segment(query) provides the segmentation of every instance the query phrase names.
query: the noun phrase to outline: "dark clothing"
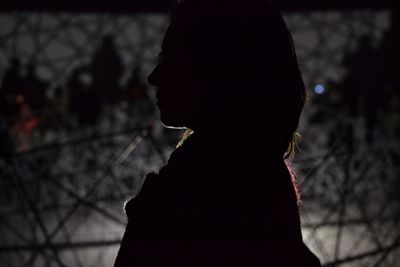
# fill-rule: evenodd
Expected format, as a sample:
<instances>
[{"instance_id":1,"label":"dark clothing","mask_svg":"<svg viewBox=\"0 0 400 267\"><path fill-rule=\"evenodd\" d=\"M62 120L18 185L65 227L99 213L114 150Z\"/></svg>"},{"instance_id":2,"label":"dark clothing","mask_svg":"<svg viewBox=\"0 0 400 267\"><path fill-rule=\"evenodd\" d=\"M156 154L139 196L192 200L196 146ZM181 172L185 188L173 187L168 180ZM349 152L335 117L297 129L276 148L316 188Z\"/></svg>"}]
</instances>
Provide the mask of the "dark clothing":
<instances>
[{"instance_id":1,"label":"dark clothing","mask_svg":"<svg viewBox=\"0 0 400 267\"><path fill-rule=\"evenodd\" d=\"M300 228L300 223L295 194L291 179L283 160L272 160L260 155L236 153L235 148L227 149L216 146L206 147L197 143L195 137L191 137L184 145L173 152L167 166L163 167L158 174L152 173L148 175L140 193L126 204L128 224L114 267L169 266L250 266L309 267L320 266L318 259L313 255L303 243Z\"/></svg>"}]
</instances>

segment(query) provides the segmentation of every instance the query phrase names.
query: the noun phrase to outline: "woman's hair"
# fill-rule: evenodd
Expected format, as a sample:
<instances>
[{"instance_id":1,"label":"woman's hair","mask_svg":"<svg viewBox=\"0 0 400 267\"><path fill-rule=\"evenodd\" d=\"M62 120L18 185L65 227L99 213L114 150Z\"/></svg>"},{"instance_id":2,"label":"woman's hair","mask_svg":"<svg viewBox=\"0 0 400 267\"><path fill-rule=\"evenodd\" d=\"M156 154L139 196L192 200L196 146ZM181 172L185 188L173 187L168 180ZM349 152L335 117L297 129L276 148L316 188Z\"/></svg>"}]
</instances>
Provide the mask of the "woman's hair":
<instances>
[{"instance_id":1,"label":"woman's hair","mask_svg":"<svg viewBox=\"0 0 400 267\"><path fill-rule=\"evenodd\" d=\"M289 146L292 151L294 147L293 138L306 97L304 84L299 69L291 36L277 6L270 1L264 0L185 0L177 3L171 10L171 26L179 31L182 53L189 63L199 90L203 90L205 96L209 96L204 112L214 118L222 118L226 124L238 131L245 131L249 139L274 145L279 152L283 154Z\"/></svg>"}]
</instances>

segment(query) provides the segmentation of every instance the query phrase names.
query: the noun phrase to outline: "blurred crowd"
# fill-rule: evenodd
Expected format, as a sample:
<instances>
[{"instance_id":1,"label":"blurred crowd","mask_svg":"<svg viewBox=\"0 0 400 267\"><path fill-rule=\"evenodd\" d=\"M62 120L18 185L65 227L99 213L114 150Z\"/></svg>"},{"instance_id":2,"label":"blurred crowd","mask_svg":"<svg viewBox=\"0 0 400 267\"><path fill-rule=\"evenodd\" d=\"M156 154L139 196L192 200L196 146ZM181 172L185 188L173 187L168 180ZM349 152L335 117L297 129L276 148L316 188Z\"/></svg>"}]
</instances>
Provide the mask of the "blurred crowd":
<instances>
[{"instance_id":1,"label":"blurred crowd","mask_svg":"<svg viewBox=\"0 0 400 267\"><path fill-rule=\"evenodd\" d=\"M40 78L37 73L37 66L33 63L22 64L21 59L13 58L9 61L9 66L3 77L0 89L0 116L3 123L2 128L14 141L15 149L21 151L31 148L34 143L44 138L47 133L62 130L89 127L98 123L101 117L110 116L124 103L128 107L140 107L144 113L153 113L154 109L141 74L140 64L134 65L123 83L122 79L129 71L123 64L112 35L106 35L94 53L89 63L76 66L69 74L63 83L54 88L53 84Z\"/></svg>"},{"instance_id":2,"label":"blurred crowd","mask_svg":"<svg viewBox=\"0 0 400 267\"><path fill-rule=\"evenodd\" d=\"M332 146L337 138L341 133L345 134L344 138L350 151L353 151L356 141L362 139L367 143L372 143L378 139L386 138L400 140L400 77L398 70L400 48L399 37L399 18L398 14L393 14L391 26L385 33L381 42L377 46L368 34L361 38L355 50L345 55L342 62L347 74L340 82L328 82L325 87L318 88L316 96L313 101L318 107L318 111L311 116L310 122L316 124L323 124L330 121L335 120L335 127L328 132L328 146Z\"/></svg>"}]
</instances>

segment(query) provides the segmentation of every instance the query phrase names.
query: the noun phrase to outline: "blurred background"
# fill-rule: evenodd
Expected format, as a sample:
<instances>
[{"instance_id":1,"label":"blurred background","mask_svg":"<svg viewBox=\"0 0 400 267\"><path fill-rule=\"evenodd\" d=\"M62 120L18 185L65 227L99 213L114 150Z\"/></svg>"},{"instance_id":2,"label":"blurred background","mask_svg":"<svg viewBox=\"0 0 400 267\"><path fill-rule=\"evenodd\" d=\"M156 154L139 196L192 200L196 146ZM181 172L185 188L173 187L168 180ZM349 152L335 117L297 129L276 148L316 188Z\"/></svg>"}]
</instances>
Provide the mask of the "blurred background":
<instances>
[{"instance_id":1,"label":"blurred background","mask_svg":"<svg viewBox=\"0 0 400 267\"><path fill-rule=\"evenodd\" d=\"M164 31L168 25L168 1L155 0L73 1L15 1L0 4L0 266L58 266L99 267L112 266L126 223L123 207L124 201L137 193L147 172L156 171L165 163L182 133L161 127L153 98L155 91L146 84L146 76L156 64ZM278 0L294 39L300 65L308 92L308 100L299 129L302 136L298 152L292 161L297 174L302 196L300 207L304 240L326 266L365 266L400 267L400 127L399 8L389 1L348 1Z\"/></svg>"}]
</instances>

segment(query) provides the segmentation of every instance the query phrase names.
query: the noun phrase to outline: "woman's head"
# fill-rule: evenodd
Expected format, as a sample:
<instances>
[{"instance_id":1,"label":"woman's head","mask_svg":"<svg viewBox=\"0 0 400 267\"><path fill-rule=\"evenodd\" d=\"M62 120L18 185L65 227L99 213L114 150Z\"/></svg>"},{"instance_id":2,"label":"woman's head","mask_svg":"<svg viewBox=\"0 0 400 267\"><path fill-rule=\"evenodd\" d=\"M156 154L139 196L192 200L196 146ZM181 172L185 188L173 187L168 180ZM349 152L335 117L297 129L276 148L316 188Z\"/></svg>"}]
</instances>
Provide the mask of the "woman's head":
<instances>
[{"instance_id":1,"label":"woman's head","mask_svg":"<svg viewBox=\"0 0 400 267\"><path fill-rule=\"evenodd\" d=\"M273 142L285 150L297 126L305 97L305 92L290 35L277 7L267 0L243 0L239 1L219 0L185 0L176 5L172 10L171 21L163 42L160 63L149 77L149 83L159 88L157 93L158 103L161 113L161 120L165 125L191 128L197 131L218 130L257 139L257 142Z\"/></svg>"}]
</instances>

